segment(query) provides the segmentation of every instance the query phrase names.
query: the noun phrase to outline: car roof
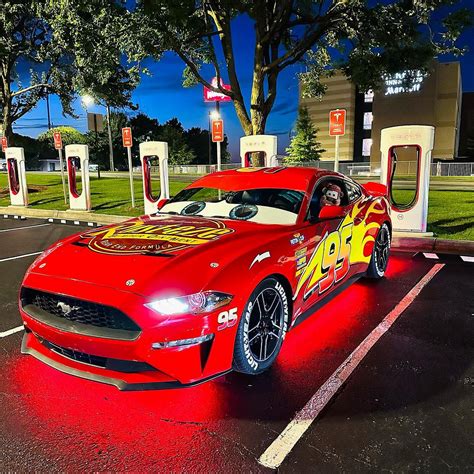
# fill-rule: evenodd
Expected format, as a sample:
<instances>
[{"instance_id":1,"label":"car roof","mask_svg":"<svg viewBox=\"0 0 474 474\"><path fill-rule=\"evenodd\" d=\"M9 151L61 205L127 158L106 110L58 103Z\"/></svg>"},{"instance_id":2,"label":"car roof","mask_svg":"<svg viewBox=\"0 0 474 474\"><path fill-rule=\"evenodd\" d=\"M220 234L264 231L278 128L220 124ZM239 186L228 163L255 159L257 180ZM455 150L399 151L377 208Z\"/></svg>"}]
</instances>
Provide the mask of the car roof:
<instances>
[{"instance_id":1,"label":"car roof","mask_svg":"<svg viewBox=\"0 0 474 474\"><path fill-rule=\"evenodd\" d=\"M222 189L223 190L239 190L265 188L298 190L303 192L308 190L308 186L317 179L323 176L333 176L344 177L337 173L319 168L301 167L266 167L264 168L244 168L215 172L202 177L191 184L188 188L205 187Z\"/></svg>"}]
</instances>

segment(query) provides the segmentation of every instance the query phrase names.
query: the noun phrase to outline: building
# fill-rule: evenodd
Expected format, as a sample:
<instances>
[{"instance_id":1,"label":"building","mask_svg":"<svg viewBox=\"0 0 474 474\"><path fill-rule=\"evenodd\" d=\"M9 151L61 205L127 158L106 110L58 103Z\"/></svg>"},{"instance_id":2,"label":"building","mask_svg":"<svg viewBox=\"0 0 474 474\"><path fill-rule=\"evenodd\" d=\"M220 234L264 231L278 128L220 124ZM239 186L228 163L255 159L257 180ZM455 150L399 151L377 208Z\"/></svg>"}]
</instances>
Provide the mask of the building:
<instances>
[{"instance_id":1,"label":"building","mask_svg":"<svg viewBox=\"0 0 474 474\"><path fill-rule=\"evenodd\" d=\"M460 129L459 156L470 160L474 160L474 92L463 93L462 100L461 122Z\"/></svg>"},{"instance_id":2,"label":"building","mask_svg":"<svg viewBox=\"0 0 474 474\"><path fill-rule=\"evenodd\" d=\"M60 171L61 169L60 164L60 160L58 159L41 159L43 160L39 160L39 166L38 170L41 171L45 172L54 171Z\"/></svg>"},{"instance_id":3,"label":"building","mask_svg":"<svg viewBox=\"0 0 474 474\"><path fill-rule=\"evenodd\" d=\"M406 71L387 78L381 91L362 93L338 70L332 77L323 80L328 90L322 99L312 98L300 98L301 105L306 106L318 130L318 139L326 151L323 155L322 160L334 160L335 138L328 135L328 123L329 111L336 108L347 109L346 134L340 138L340 160L356 161L361 162L367 161L376 162L380 161L380 133L383 128L401 125L430 125L436 128L433 158L444 159L453 159L458 156L462 96L460 62L439 63L434 61L430 74L425 75L418 71ZM407 87L407 75L412 79Z\"/></svg>"}]
</instances>

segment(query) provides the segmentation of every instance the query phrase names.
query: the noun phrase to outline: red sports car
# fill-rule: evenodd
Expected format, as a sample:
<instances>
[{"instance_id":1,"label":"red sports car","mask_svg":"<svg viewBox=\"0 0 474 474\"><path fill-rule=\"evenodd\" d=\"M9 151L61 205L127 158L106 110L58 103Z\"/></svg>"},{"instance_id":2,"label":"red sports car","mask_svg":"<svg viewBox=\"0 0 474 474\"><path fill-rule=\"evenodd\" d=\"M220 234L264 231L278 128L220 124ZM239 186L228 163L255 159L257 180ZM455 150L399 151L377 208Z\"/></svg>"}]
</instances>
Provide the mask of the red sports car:
<instances>
[{"instance_id":1,"label":"red sports car","mask_svg":"<svg viewBox=\"0 0 474 474\"><path fill-rule=\"evenodd\" d=\"M391 237L391 226L384 186L374 183L362 187L344 175L313 168L247 168L210 174L199 179L169 200L161 202L157 213L73 235L52 245L29 268L21 287L20 308L26 330L21 350L64 372L113 385L124 390L189 386L233 370L256 375L269 368L276 359L288 330L313 312L322 300L362 276L381 279L387 266Z\"/></svg>"}]
</instances>

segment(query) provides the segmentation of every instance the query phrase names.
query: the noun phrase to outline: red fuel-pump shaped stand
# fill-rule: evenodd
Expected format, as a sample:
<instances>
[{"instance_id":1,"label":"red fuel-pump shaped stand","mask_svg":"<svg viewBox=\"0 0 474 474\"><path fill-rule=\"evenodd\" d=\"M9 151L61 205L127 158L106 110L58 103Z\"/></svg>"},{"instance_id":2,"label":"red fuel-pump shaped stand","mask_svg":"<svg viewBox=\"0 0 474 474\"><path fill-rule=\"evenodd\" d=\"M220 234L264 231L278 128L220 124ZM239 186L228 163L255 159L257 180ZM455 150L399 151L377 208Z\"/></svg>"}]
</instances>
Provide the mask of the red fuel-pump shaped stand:
<instances>
[{"instance_id":1,"label":"red fuel-pump shaped stand","mask_svg":"<svg viewBox=\"0 0 474 474\"><path fill-rule=\"evenodd\" d=\"M434 142L434 126L411 125L386 128L381 131L381 183L387 186L393 229L397 231L402 231L411 233L426 234L427 224L428 203L430 176L431 158ZM416 176L415 180L416 188L415 196L412 202L406 205L400 206L392 199L392 188L394 181L397 162L397 149L414 149L416 158Z\"/></svg>"},{"instance_id":2,"label":"red fuel-pump shaped stand","mask_svg":"<svg viewBox=\"0 0 474 474\"><path fill-rule=\"evenodd\" d=\"M241 163L242 167L249 167L254 165L251 163L250 154L253 153L260 152L264 153L264 167L270 167L277 166L277 136L269 135L253 135L249 136L245 136L240 138L240 149Z\"/></svg>"},{"instance_id":3,"label":"red fuel-pump shaped stand","mask_svg":"<svg viewBox=\"0 0 474 474\"><path fill-rule=\"evenodd\" d=\"M87 211L91 210L90 184L89 173L89 159L88 146L74 144L65 146L65 152L68 180L68 185L70 209L73 210ZM81 188L81 192L78 191L77 180L78 170L80 170Z\"/></svg>"},{"instance_id":4,"label":"red fuel-pump shaped stand","mask_svg":"<svg viewBox=\"0 0 474 474\"><path fill-rule=\"evenodd\" d=\"M158 211L158 203L163 199L170 199L169 188L168 165L168 146L167 142L150 141L139 144L140 158L142 169L143 192L144 198L144 208L145 214L152 214ZM151 170L153 161L158 160L160 181L160 196L153 195Z\"/></svg>"},{"instance_id":5,"label":"red fuel-pump shaped stand","mask_svg":"<svg viewBox=\"0 0 474 474\"><path fill-rule=\"evenodd\" d=\"M20 147L8 147L5 152L7 167L9 187L11 206L28 206L29 201L28 198L28 192L26 176L26 169L25 164L24 149Z\"/></svg>"}]
</instances>

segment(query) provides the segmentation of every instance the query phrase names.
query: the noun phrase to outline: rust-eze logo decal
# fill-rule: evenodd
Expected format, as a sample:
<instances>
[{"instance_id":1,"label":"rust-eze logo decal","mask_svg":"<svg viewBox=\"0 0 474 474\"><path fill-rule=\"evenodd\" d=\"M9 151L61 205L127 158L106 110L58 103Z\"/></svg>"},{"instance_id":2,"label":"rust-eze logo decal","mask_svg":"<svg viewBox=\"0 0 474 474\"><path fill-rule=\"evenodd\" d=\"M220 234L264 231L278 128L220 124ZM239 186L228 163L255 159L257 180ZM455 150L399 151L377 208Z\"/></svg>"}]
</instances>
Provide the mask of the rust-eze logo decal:
<instances>
[{"instance_id":1,"label":"rust-eze logo decal","mask_svg":"<svg viewBox=\"0 0 474 474\"><path fill-rule=\"evenodd\" d=\"M172 252L189 247L196 246L215 240L225 234L232 233L234 229L229 229L222 222L211 220L206 220L206 226L186 225L179 223L148 224L141 221L121 224L116 226L87 233L81 237L91 250L102 253L121 255L139 254L146 252Z\"/></svg>"}]
</instances>

